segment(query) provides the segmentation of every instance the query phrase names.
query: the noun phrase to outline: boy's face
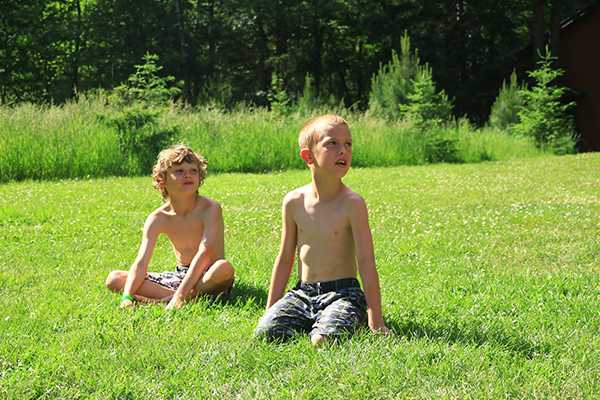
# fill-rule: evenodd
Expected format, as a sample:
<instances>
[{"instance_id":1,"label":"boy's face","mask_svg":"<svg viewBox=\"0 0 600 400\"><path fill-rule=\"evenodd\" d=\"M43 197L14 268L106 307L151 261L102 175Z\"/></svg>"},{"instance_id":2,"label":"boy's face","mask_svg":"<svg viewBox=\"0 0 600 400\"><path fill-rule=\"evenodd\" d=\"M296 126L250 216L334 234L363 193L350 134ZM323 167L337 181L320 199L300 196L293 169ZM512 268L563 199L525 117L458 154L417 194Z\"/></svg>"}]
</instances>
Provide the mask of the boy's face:
<instances>
[{"instance_id":1,"label":"boy's face","mask_svg":"<svg viewBox=\"0 0 600 400\"><path fill-rule=\"evenodd\" d=\"M187 192L191 191L195 193L198 189L199 185L199 174L197 165L185 162L180 164L175 164L168 169L165 176L165 180L161 182L161 186L166 187L169 194L179 191Z\"/></svg>"},{"instance_id":2,"label":"boy's face","mask_svg":"<svg viewBox=\"0 0 600 400\"><path fill-rule=\"evenodd\" d=\"M350 130L347 125L340 125L329 128L322 132L319 139L311 150L305 149L301 150L301 155L305 162L313 167L325 170L337 176L343 177L348 171L351 163L352 155L352 140Z\"/></svg>"}]
</instances>

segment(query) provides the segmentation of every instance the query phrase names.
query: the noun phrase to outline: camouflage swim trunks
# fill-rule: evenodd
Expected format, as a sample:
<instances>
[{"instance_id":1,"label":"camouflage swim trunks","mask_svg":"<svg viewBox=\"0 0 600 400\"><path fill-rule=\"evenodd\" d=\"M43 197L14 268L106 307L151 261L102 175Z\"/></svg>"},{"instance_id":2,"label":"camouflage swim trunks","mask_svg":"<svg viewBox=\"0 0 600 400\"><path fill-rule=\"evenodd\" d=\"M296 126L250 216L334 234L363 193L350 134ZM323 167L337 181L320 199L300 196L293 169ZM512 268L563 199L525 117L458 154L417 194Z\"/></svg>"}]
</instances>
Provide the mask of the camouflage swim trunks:
<instances>
[{"instance_id":1,"label":"camouflage swim trunks","mask_svg":"<svg viewBox=\"0 0 600 400\"><path fill-rule=\"evenodd\" d=\"M330 337L337 337L354 333L357 326L365 322L367 314L367 306L364 294L356 278L347 278L334 281L309 283L299 281L295 288L291 290L282 298L266 311L254 331L256 337L271 340L280 340L284 341L298 333L307 332L311 335L319 334Z\"/></svg>"},{"instance_id":2,"label":"camouflage swim trunks","mask_svg":"<svg viewBox=\"0 0 600 400\"><path fill-rule=\"evenodd\" d=\"M158 284L172 290L176 291L179 287L184 279L189 269L189 265L187 266L176 266L175 271L165 271L162 273L147 273L145 279ZM224 301L231 297L233 290L233 281L229 288L223 292L216 295L210 295L214 300L218 299ZM202 276L208 272L212 266L211 264L204 272Z\"/></svg>"}]
</instances>

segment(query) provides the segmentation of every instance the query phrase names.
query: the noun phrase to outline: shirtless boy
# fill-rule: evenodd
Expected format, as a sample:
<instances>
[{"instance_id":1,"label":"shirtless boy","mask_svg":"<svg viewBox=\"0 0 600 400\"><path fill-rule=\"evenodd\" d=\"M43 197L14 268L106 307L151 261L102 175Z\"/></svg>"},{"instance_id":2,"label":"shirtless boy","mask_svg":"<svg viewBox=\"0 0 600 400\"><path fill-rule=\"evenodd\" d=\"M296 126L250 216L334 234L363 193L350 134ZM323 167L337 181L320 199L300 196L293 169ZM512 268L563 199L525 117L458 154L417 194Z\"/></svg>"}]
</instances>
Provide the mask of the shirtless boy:
<instances>
[{"instance_id":1,"label":"shirtless boy","mask_svg":"<svg viewBox=\"0 0 600 400\"><path fill-rule=\"evenodd\" d=\"M349 126L342 117L331 115L325 115L308 121L302 128L299 136L300 154L311 170L312 182L289 193L284 197L282 211L282 232L281 247L273 268L266 310L254 331L257 337L272 340L284 340L300 332L309 332L313 345L318 346L327 338L331 339L350 334L368 317L368 326L374 333L388 335L390 331L384 324L382 314L379 281L375 265L373 245L365 200L341 182L350 167L352 155L352 140ZM298 255L298 271L299 281L295 287L283 296L294 265L296 250ZM357 279L357 269L360 274L364 288L364 293Z\"/></svg>"},{"instance_id":2,"label":"shirtless boy","mask_svg":"<svg viewBox=\"0 0 600 400\"><path fill-rule=\"evenodd\" d=\"M117 292L123 291L120 308L132 307L134 301L143 302L168 302L167 310L181 307L183 301L193 300L198 296L204 294L225 298L231 294L234 277L234 268L224 257L224 226L221 207L217 201L198 194L198 189L205 177L207 164L203 157L184 145L178 145L160 152L152 175L154 187L162 192L163 201L168 201L149 215L145 221L141 245L136 259L128 271L116 270L109 273L106 282L107 289ZM159 234L166 234L172 244L177 263L176 272L148 273L147 269Z\"/></svg>"}]
</instances>

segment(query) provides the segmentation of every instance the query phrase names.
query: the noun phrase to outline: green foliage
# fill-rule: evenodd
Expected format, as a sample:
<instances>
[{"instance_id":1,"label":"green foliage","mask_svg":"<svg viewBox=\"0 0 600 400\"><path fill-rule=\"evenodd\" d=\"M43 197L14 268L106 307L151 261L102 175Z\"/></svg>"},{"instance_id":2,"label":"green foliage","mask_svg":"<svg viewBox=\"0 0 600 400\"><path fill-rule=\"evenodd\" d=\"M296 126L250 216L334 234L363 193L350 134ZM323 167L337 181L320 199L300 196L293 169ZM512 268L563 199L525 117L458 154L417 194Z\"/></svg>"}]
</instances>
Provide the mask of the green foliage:
<instances>
[{"instance_id":1,"label":"green foliage","mask_svg":"<svg viewBox=\"0 0 600 400\"><path fill-rule=\"evenodd\" d=\"M425 122L426 121L436 123L440 122L449 116L451 109L451 105L443 90L436 94L435 84L432 79L432 70L426 66L419 66L417 70L417 77L414 81L412 91L406 95L407 101L405 104L399 103L398 106L402 115Z\"/></svg>"},{"instance_id":2,"label":"green foliage","mask_svg":"<svg viewBox=\"0 0 600 400\"><path fill-rule=\"evenodd\" d=\"M168 83L174 79L170 76L163 78L155 74L163 68L155 64L159 57L148 53L143 58L145 62L143 65L136 65L136 73L129 78L127 83L116 88L114 92L116 96L118 108L114 115L100 115L99 117L110 126L117 127L119 144L123 153L129 161L129 173L134 175L150 173L152 167L159 152L174 142L180 128L175 124L161 124L160 119L168 108L171 97L180 91L176 87L168 88Z\"/></svg>"},{"instance_id":3,"label":"green foliage","mask_svg":"<svg viewBox=\"0 0 600 400\"><path fill-rule=\"evenodd\" d=\"M283 82L283 79L274 74L273 75L271 85L271 90L267 96L271 110L276 114L281 116L285 116L291 112L291 108L292 102L290 97L285 89Z\"/></svg>"},{"instance_id":4,"label":"green foliage","mask_svg":"<svg viewBox=\"0 0 600 400\"><path fill-rule=\"evenodd\" d=\"M551 68L551 60L554 59L546 47L546 54L540 62L540 69L528 72L529 76L536 80L536 85L529 90L523 92L523 105L518 111L519 123L514 126L514 132L533 138L537 146L543 149L548 150L556 154L570 154L575 152L576 137L572 115L568 115L568 109L573 106L574 102L563 104L561 99L566 89L555 84L556 78L562 75L563 70Z\"/></svg>"},{"instance_id":5,"label":"green foliage","mask_svg":"<svg viewBox=\"0 0 600 400\"><path fill-rule=\"evenodd\" d=\"M443 90L437 94L432 77L432 69L426 64L421 67L416 49L413 55L410 50L410 39L406 32L401 42L401 57L393 51L391 60L386 67L380 66L378 74L373 76L370 97L370 110L376 115L386 116L392 120L407 116L413 119L424 121L434 121L446 119L450 114L452 106Z\"/></svg>"},{"instance_id":6,"label":"green foliage","mask_svg":"<svg viewBox=\"0 0 600 400\"><path fill-rule=\"evenodd\" d=\"M369 167L403 165L419 165L431 162L474 162L538 156L544 153L529 140L501 131L487 129L482 131L464 120L428 124L408 118L392 121L339 107L322 106L314 109L294 109L285 117L261 108L240 107L226 110L209 104L195 108L176 107L145 107L137 103L127 108L109 103L103 93L94 96L79 96L78 100L61 106L40 107L29 104L14 106L0 106L0 181L139 174L147 176L158 152L175 141L184 141L207 158L211 172L261 172L305 168L298 154L297 135L304 123L316 115L331 113L343 116L351 125L355 147L352 164L356 167ZM452 147L444 145L444 141L455 143Z\"/></svg>"},{"instance_id":7,"label":"green foliage","mask_svg":"<svg viewBox=\"0 0 600 400\"><path fill-rule=\"evenodd\" d=\"M517 82L517 76L514 70L510 78L510 84L506 85L506 81L503 81L502 87L498 95L491 108L488 124L493 129L512 131L512 127L519 122L518 112L523 104L523 95L527 90L527 86L524 82L521 86Z\"/></svg>"},{"instance_id":8,"label":"green foliage","mask_svg":"<svg viewBox=\"0 0 600 400\"><path fill-rule=\"evenodd\" d=\"M168 87L168 83L174 80L174 76L160 77L156 75L163 67L155 64L158 60L158 55L147 53L142 57L145 63L141 65L135 65L136 71L133 75L128 78L128 83L121 85L114 89L115 94L125 101L127 105L137 102L147 105L151 104L156 105L162 105L181 91L176 87Z\"/></svg>"},{"instance_id":9,"label":"green foliage","mask_svg":"<svg viewBox=\"0 0 600 400\"><path fill-rule=\"evenodd\" d=\"M209 78L201 94L198 99L198 103L208 105L211 107L225 110L234 106L231 84L230 86L221 74L217 78L213 79Z\"/></svg>"},{"instance_id":10,"label":"green foliage","mask_svg":"<svg viewBox=\"0 0 600 400\"><path fill-rule=\"evenodd\" d=\"M444 91L436 92L436 88L432 78L432 70L427 64L421 65L416 51L411 54L410 39L406 33L401 42L401 57L393 51L392 60L386 67L381 66L378 74L372 78L372 87L370 95L370 112L375 115L386 117L391 121L403 118L410 122L414 127L418 140L417 146L422 149L424 159L428 162L457 162L455 141L444 137L440 123L450 115L452 105Z\"/></svg>"},{"instance_id":11,"label":"green foliage","mask_svg":"<svg viewBox=\"0 0 600 400\"><path fill-rule=\"evenodd\" d=\"M314 83L314 79L310 73L306 73L305 80L304 88L302 92L298 97L296 102L296 106L298 110L304 110L308 113L312 112L319 107L324 103L319 99L316 93L313 83Z\"/></svg>"},{"instance_id":12,"label":"green foliage","mask_svg":"<svg viewBox=\"0 0 600 400\"><path fill-rule=\"evenodd\" d=\"M161 122L160 117L166 110L162 107L148 107L138 103L120 109L113 115L99 116L107 125L117 127L119 145L128 162L128 171L130 175L147 174L151 172L157 156L160 151L174 143L179 131L179 126L174 123L166 124Z\"/></svg>"}]
</instances>

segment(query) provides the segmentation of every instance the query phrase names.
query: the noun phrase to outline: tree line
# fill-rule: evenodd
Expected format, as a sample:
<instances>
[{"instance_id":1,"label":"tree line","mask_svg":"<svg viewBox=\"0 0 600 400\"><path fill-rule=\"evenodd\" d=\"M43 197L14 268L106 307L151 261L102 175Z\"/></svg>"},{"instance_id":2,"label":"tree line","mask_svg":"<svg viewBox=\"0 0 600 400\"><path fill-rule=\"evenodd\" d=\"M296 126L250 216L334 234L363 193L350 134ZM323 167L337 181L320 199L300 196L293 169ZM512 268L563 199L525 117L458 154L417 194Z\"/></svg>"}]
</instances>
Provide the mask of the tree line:
<instances>
[{"instance_id":1,"label":"tree line","mask_svg":"<svg viewBox=\"0 0 600 400\"><path fill-rule=\"evenodd\" d=\"M77 94L100 88L112 89L126 81L146 54L156 54L164 74L175 77L173 84L180 88L180 96L191 104L219 99L223 102L246 101L265 106L280 92L293 99L310 83L312 92L323 101L365 109L368 105L372 79L382 64L388 63L400 48L402 37L408 34L421 60L432 68L433 79L453 102L455 114L481 120L485 119L502 83L516 66L535 65L532 55L545 46L544 35L549 32L550 43L558 46L557 27L562 19L590 1L562 0L488 0L468 1L446 0L59 0L0 0L0 100L4 105L26 101L62 103ZM524 50L532 43L534 51L524 55Z\"/></svg>"}]
</instances>

